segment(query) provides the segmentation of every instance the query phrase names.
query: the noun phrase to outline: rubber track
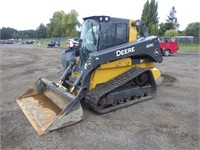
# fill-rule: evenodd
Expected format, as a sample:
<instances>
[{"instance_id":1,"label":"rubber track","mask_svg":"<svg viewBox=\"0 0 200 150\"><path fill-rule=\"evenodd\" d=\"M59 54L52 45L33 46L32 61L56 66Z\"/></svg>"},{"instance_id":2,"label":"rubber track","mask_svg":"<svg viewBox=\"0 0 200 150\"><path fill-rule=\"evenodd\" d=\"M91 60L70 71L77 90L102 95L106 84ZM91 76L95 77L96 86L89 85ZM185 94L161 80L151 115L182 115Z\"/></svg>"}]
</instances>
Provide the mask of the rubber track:
<instances>
[{"instance_id":1,"label":"rubber track","mask_svg":"<svg viewBox=\"0 0 200 150\"><path fill-rule=\"evenodd\" d=\"M118 107L111 109L113 108L106 110L100 110L98 107L98 102L100 99L102 97L117 88L132 80L139 75L147 71L151 71L148 69L147 69L135 67L136 68L131 69L124 73L120 75L115 78L110 80L107 82L97 85L96 88L95 88L86 94L85 100L86 104L90 107L95 111L99 113L107 113L109 112L120 108L120 106L116 106ZM156 88L155 82L153 78L153 88ZM124 108L125 106L126 105L121 104L118 104L123 106ZM126 106L131 105L126 102L127 103ZM152 96L147 99L154 97ZM152 78L151 81L152 83ZM129 102L132 103L134 102Z\"/></svg>"}]
</instances>

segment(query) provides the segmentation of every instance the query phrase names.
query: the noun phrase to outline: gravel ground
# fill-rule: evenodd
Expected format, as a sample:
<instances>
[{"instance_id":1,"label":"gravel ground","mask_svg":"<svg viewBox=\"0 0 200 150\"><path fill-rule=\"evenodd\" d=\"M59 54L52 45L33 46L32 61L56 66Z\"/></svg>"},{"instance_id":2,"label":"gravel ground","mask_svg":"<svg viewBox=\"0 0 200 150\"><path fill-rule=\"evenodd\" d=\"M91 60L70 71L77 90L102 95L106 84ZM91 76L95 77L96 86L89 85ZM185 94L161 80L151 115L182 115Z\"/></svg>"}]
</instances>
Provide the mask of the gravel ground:
<instances>
[{"instance_id":1,"label":"gravel ground","mask_svg":"<svg viewBox=\"0 0 200 150\"><path fill-rule=\"evenodd\" d=\"M1 63L1 71L0 75L1 83L1 147L3 150L14 149L83 149L91 150L98 149L143 149L151 150L162 149L172 149L195 150L200 149L200 102L200 85L199 74L200 65L198 52L185 52L179 51L177 55L165 57L163 63L155 65L162 71L162 77L157 81L158 89L156 97L151 100L124 108L104 115L98 115L91 110L84 106L85 119L77 124L54 131L44 136L39 137L19 108L15 100L40 77L44 77L50 80L57 82L63 71L60 62L60 56L63 48L53 48L37 47L33 45L0 45Z\"/></svg>"}]
</instances>

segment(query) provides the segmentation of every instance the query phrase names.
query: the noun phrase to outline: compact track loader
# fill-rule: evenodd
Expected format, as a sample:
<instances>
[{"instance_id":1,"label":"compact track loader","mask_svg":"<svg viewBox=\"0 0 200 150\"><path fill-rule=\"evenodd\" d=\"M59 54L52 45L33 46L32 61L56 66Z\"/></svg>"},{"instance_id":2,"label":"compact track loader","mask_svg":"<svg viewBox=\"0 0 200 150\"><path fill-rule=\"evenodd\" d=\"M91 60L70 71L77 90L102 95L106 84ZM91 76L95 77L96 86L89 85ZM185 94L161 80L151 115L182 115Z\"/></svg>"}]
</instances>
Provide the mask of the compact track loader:
<instances>
[{"instance_id":1,"label":"compact track loader","mask_svg":"<svg viewBox=\"0 0 200 150\"><path fill-rule=\"evenodd\" d=\"M137 20L136 21L106 16L91 16L84 19L78 48L71 50L66 50L62 55L62 64L65 70L63 74L57 83L52 82L46 79L41 78L19 98L16 100L19 106L39 135L41 135L53 130L73 124L83 119L83 111L80 102L83 99L88 107L101 114L106 113L153 98L156 91L156 85L155 81L160 75L160 71L154 67L154 63L161 63L163 58L160 49L158 39L156 36L149 36L146 28L144 22ZM137 39L137 28L140 27L143 34L143 38Z\"/></svg>"}]
</instances>

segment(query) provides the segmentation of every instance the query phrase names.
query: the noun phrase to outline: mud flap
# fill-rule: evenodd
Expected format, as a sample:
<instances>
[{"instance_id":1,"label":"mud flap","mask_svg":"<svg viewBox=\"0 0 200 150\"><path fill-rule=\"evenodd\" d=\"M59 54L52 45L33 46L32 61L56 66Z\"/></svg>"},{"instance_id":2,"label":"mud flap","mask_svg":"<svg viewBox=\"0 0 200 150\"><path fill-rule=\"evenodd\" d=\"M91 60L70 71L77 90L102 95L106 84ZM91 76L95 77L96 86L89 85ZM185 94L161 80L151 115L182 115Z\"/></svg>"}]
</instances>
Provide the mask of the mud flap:
<instances>
[{"instance_id":1,"label":"mud flap","mask_svg":"<svg viewBox=\"0 0 200 150\"><path fill-rule=\"evenodd\" d=\"M41 78L30 88L21 96L17 99L17 102L19 106L31 124L40 136L41 135L42 135L49 132L50 131L70 125L80 121L83 119L83 112L82 107L79 100L76 99L76 97L69 93L64 87L56 85L56 84L43 78Z\"/></svg>"}]
</instances>

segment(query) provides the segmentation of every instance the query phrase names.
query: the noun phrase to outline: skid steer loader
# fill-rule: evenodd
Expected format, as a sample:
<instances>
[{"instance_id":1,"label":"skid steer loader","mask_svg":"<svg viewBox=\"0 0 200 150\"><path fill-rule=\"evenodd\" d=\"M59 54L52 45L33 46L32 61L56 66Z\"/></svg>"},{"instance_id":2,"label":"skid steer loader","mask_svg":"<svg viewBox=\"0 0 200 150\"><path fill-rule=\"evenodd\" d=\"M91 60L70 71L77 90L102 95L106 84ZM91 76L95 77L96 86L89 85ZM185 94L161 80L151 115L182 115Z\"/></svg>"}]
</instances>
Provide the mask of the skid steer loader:
<instances>
[{"instance_id":1,"label":"skid steer loader","mask_svg":"<svg viewBox=\"0 0 200 150\"><path fill-rule=\"evenodd\" d=\"M83 112L80 101L84 100L85 104L96 112L101 114L106 113L153 98L156 91L156 85L155 81L160 75L160 71L154 67L154 63L161 63L163 58L160 49L158 39L156 36L149 36L147 30L143 21L137 20L131 20L111 17L109 16L93 16L85 18L82 27L78 49L67 50L62 55L62 63L65 70L63 74L57 83L52 82L46 79L41 78L21 96L16 100L19 106L27 118L39 135L47 133L50 131L70 125L80 121L83 119ZM137 28L140 27L143 34L143 38L137 39Z\"/></svg>"}]
</instances>

